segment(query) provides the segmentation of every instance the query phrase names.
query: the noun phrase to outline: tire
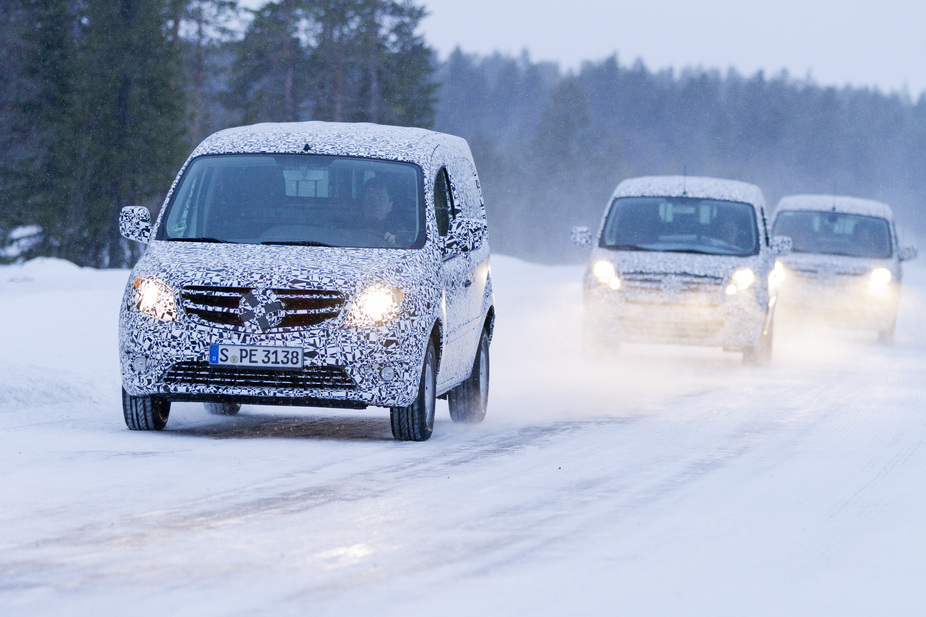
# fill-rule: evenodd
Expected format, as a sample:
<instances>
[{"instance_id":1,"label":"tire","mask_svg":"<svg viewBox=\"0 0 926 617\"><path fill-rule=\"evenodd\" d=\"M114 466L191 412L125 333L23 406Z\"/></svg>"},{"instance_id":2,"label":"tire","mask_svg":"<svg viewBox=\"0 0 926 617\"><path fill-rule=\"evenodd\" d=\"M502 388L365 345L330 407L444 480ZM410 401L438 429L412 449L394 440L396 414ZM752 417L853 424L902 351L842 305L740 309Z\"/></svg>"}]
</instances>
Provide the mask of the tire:
<instances>
[{"instance_id":1,"label":"tire","mask_svg":"<svg viewBox=\"0 0 926 617\"><path fill-rule=\"evenodd\" d=\"M391 407L390 412L392 433L395 439L405 441L425 441L431 436L433 429L436 401L436 375L437 371L436 354L433 341L429 340L425 354L419 386L417 395L413 403L406 407Z\"/></svg>"},{"instance_id":2,"label":"tire","mask_svg":"<svg viewBox=\"0 0 926 617\"><path fill-rule=\"evenodd\" d=\"M885 346L889 346L893 345L895 341L896 320L896 316L889 328L878 332L878 344Z\"/></svg>"},{"instance_id":3,"label":"tire","mask_svg":"<svg viewBox=\"0 0 926 617\"><path fill-rule=\"evenodd\" d=\"M480 338L471 374L464 382L449 392L448 397L448 405L451 418L455 423L478 423L484 420L487 409L490 377L489 340L488 332L483 328Z\"/></svg>"},{"instance_id":4,"label":"tire","mask_svg":"<svg viewBox=\"0 0 926 617\"><path fill-rule=\"evenodd\" d=\"M211 414L232 416L237 415L241 408L241 403L225 402L206 402L204 405L206 410Z\"/></svg>"},{"instance_id":5,"label":"tire","mask_svg":"<svg viewBox=\"0 0 926 617\"><path fill-rule=\"evenodd\" d=\"M774 329L774 318L770 323L768 329L762 333L756 346L748 348L743 351L743 366L765 366L770 362L772 355L772 348Z\"/></svg>"},{"instance_id":6,"label":"tire","mask_svg":"<svg viewBox=\"0 0 926 617\"><path fill-rule=\"evenodd\" d=\"M170 402L161 398L150 396L130 396L123 388L122 395L123 412L126 425L130 430L154 430L159 431L163 429L168 421L170 406Z\"/></svg>"},{"instance_id":7,"label":"tire","mask_svg":"<svg viewBox=\"0 0 926 617\"><path fill-rule=\"evenodd\" d=\"M614 357L618 355L620 348L620 341L612 338L604 339L597 330L588 324L583 324L582 333L582 354L588 358L598 360Z\"/></svg>"}]
</instances>

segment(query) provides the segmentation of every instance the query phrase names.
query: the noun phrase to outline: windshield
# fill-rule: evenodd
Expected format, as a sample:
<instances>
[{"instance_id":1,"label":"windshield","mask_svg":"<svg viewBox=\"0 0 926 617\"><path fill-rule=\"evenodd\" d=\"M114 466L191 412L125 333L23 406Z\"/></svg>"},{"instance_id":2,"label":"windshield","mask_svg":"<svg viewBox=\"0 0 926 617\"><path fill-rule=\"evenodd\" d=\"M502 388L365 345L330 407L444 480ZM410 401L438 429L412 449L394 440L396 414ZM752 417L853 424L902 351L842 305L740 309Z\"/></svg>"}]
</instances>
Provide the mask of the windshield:
<instances>
[{"instance_id":1,"label":"windshield","mask_svg":"<svg viewBox=\"0 0 926 617\"><path fill-rule=\"evenodd\" d=\"M792 237L792 252L838 255L867 258L889 258L892 252L891 233L888 221L879 217L820 211L782 211L777 215L772 234Z\"/></svg>"},{"instance_id":2,"label":"windshield","mask_svg":"<svg viewBox=\"0 0 926 617\"><path fill-rule=\"evenodd\" d=\"M376 248L421 248L425 240L420 169L412 164L357 158L310 155L284 155L257 154L205 156L194 159L185 172L171 200L156 239L163 240Z\"/></svg>"},{"instance_id":3,"label":"windshield","mask_svg":"<svg viewBox=\"0 0 926 617\"><path fill-rule=\"evenodd\" d=\"M687 197L624 197L613 200L608 213L600 242L600 247L627 250L680 252L742 256L757 254L759 250L758 233L754 207L746 203Z\"/></svg>"}]
</instances>

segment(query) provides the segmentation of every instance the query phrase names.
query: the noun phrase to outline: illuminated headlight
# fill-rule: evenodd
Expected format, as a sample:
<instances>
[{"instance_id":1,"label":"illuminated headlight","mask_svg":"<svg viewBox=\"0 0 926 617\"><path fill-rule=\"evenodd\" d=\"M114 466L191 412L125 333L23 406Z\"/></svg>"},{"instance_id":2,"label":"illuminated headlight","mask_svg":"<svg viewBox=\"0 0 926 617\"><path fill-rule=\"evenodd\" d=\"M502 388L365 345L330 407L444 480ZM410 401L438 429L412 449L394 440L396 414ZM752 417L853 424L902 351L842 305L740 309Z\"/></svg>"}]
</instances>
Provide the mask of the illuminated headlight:
<instances>
[{"instance_id":1,"label":"illuminated headlight","mask_svg":"<svg viewBox=\"0 0 926 617\"><path fill-rule=\"evenodd\" d=\"M890 283L892 279L892 273L886 268L879 267L874 269L871 273L869 281L869 287L873 289L879 289L884 287Z\"/></svg>"},{"instance_id":2,"label":"illuminated headlight","mask_svg":"<svg viewBox=\"0 0 926 617\"><path fill-rule=\"evenodd\" d=\"M756 275L750 268L744 268L734 272L731 278L731 283L727 286L725 291L727 295L733 295L746 290L753 285L756 280Z\"/></svg>"},{"instance_id":3,"label":"illuminated headlight","mask_svg":"<svg viewBox=\"0 0 926 617\"><path fill-rule=\"evenodd\" d=\"M620 278L617 275L614 265L610 261L604 260L600 260L595 263L592 269L592 273L599 282L604 285L608 285L612 289L616 290L620 288L621 284Z\"/></svg>"},{"instance_id":4,"label":"illuminated headlight","mask_svg":"<svg viewBox=\"0 0 926 617\"><path fill-rule=\"evenodd\" d=\"M346 324L350 326L359 326L380 325L396 318L399 314L404 295L403 290L382 285L376 285L365 290L357 296L352 305Z\"/></svg>"},{"instance_id":5,"label":"illuminated headlight","mask_svg":"<svg viewBox=\"0 0 926 617\"><path fill-rule=\"evenodd\" d=\"M137 310L146 315L162 321L171 321L177 318L177 309L175 297L168 285L159 279L152 277L136 278L133 285L135 291L134 306Z\"/></svg>"},{"instance_id":6,"label":"illuminated headlight","mask_svg":"<svg viewBox=\"0 0 926 617\"><path fill-rule=\"evenodd\" d=\"M771 286L780 285L785 277L785 269L780 261L776 261L775 266L769 274L769 282Z\"/></svg>"}]
</instances>

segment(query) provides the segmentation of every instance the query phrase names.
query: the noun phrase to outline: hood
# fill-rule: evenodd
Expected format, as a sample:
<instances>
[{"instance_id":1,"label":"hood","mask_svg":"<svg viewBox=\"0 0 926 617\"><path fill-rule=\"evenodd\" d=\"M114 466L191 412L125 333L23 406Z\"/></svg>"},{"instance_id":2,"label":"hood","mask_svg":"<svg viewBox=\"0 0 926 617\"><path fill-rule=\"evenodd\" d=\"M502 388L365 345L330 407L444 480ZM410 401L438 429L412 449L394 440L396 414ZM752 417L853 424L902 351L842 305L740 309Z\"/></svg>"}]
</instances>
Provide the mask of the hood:
<instances>
[{"instance_id":1,"label":"hood","mask_svg":"<svg viewBox=\"0 0 926 617\"><path fill-rule=\"evenodd\" d=\"M622 274L639 273L666 273L704 277L726 278L736 270L745 267L750 267L759 275L765 260L762 255L740 256L709 255L651 251L618 251L599 248L592 252L592 262L598 259L609 259L613 261L618 272Z\"/></svg>"},{"instance_id":2,"label":"hood","mask_svg":"<svg viewBox=\"0 0 926 617\"><path fill-rule=\"evenodd\" d=\"M792 253L787 256L779 259L785 266L793 270L824 275L842 274L847 275L860 275L865 274L877 267L886 267L893 270L893 263L891 259L864 258L810 253Z\"/></svg>"},{"instance_id":3,"label":"hood","mask_svg":"<svg viewBox=\"0 0 926 617\"><path fill-rule=\"evenodd\" d=\"M401 286L418 278L433 249L426 248L417 250L276 246L154 241L133 270L133 276L151 275L157 277L176 289L190 285L288 289L328 289L352 293L372 282L379 282L393 286Z\"/></svg>"}]
</instances>

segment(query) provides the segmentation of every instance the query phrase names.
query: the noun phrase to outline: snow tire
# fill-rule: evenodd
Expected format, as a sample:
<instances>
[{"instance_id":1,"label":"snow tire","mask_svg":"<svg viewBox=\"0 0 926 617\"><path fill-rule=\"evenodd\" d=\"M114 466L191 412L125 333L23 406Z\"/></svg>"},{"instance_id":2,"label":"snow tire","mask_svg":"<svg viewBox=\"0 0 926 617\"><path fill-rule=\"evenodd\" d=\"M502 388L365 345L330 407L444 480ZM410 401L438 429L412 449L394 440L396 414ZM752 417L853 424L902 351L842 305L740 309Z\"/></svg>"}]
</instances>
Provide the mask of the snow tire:
<instances>
[{"instance_id":1,"label":"snow tire","mask_svg":"<svg viewBox=\"0 0 926 617\"><path fill-rule=\"evenodd\" d=\"M168 421L170 406L170 402L161 398L150 396L130 396L123 388L122 393L122 402L124 418L127 427L132 430L154 430L159 431L163 429Z\"/></svg>"},{"instance_id":2,"label":"snow tire","mask_svg":"<svg viewBox=\"0 0 926 617\"><path fill-rule=\"evenodd\" d=\"M408 441L424 441L431 437L433 429L436 401L436 377L437 369L436 354L433 341L429 340L425 354L418 392L414 401L411 405L404 407L391 407L390 412L392 434L397 440Z\"/></svg>"},{"instance_id":3,"label":"snow tire","mask_svg":"<svg viewBox=\"0 0 926 617\"><path fill-rule=\"evenodd\" d=\"M448 397L449 412L452 420L457 423L478 423L483 421L486 415L489 390L490 367L489 356L489 336L487 331L483 329L480 338L471 374L464 382L449 392Z\"/></svg>"}]
</instances>

